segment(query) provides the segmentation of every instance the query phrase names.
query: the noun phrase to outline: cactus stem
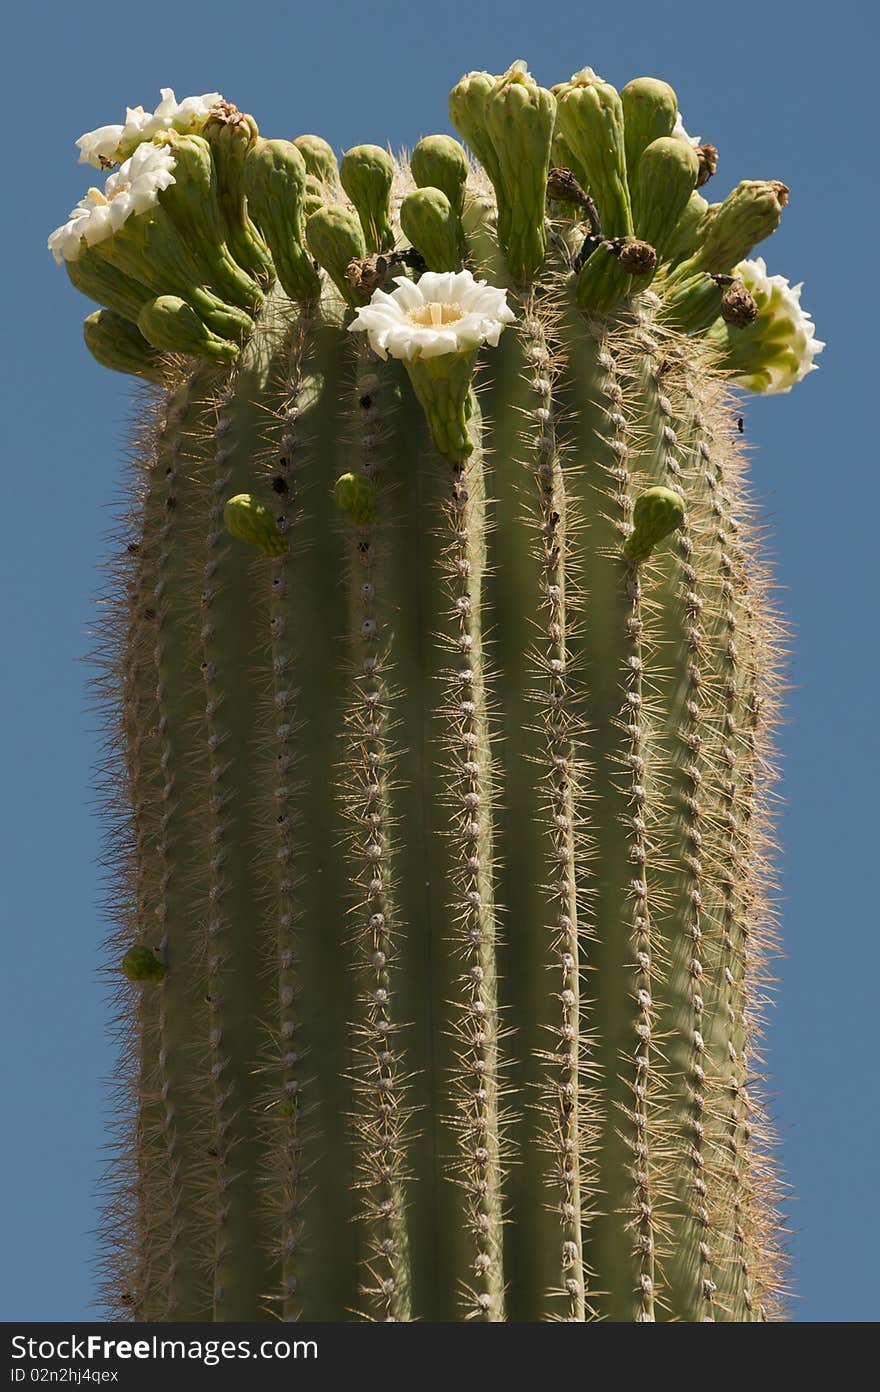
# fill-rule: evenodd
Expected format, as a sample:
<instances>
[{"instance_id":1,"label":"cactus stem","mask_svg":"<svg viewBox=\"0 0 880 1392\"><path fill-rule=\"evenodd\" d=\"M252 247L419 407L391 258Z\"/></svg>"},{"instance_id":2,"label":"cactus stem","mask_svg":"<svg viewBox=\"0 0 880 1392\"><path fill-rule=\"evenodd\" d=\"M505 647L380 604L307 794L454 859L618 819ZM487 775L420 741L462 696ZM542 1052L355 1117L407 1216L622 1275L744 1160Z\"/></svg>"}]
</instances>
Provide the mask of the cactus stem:
<instances>
[{"instance_id":1,"label":"cactus stem","mask_svg":"<svg viewBox=\"0 0 880 1392\"><path fill-rule=\"evenodd\" d=\"M451 470L451 498L445 507L448 542L443 560L452 606L448 613L449 635L445 643L452 665L445 675L445 715L447 740L452 759L451 836L460 849L455 883L459 898L453 912L456 929L454 946L464 968L458 980L460 994L454 1026L458 1065L452 1078L457 1146L454 1169L465 1196L465 1222L470 1234L472 1274L463 1284L467 1318L492 1322L504 1320L502 1257L502 1178L499 1124L498 1030L496 963L496 924L493 879L492 778L481 616L483 579L486 565L485 490L480 409L474 398L468 428L474 449L466 462L438 465Z\"/></svg>"},{"instance_id":2,"label":"cactus stem","mask_svg":"<svg viewBox=\"0 0 880 1392\"><path fill-rule=\"evenodd\" d=\"M353 662L352 688L345 720L347 754L342 785L345 814L351 827L348 852L353 892L354 941L360 990L356 1000L360 1010L353 1027L355 1087L356 1184L360 1194L359 1215L367 1233L367 1249L361 1263L360 1293L369 1301L370 1317L384 1322L411 1320L409 1251L404 1211L404 1129L407 1118L394 1011L397 922L391 880L389 780L391 775L387 729L392 700L386 685L384 650L388 636L377 616L383 597L376 592L384 575L376 560L382 522L380 518L358 525L348 520ZM359 471L372 482L380 464L376 446L382 427L389 378L364 338L357 343L357 361L352 410Z\"/></svg>"},{"instance_id":3,"label":"cactus stem","mask_svg":"<svg viewBox=\"0 0 880 1392\"><path fill-rule=\"evenodd\" d=\"M201 948L195 907L199 892L198 878L188 864L185 818L189 807L202 791L198 774L189 772L180 728L170 716L183 684L191 680L192 663L183 657L187 644L184 613L178 607L179 573L190 543L197 542L200 523L200 488L192 479L186 438L180 427L197 398L204 379L197 373L169 404L165 445L154 465L152 490L161 506L153 599L155 631L153 666L162 782L157 846L161 868L161 889L155 913L161 931L160 952L170 969L162 984L155 1046L157 1050L169 1184L169 1244L167 1254L167 1305L164 1318L174 1319L193 1307L194 1292L204 1301L202 1261L207 1253L195 1230L200 1226L192 1208L193 1196L183 1177L201 1172L201 1115L187 1081L189 1074L183 1039L188 1037L193 1017L202 1017L195 974Z\"/></svg>"},{"instance_id":4,"label":"cactus stem","mask_svg":"<svg viewBox=\"0 0 880 1392\"><path fill-rule=\"evenodd\" d=\"M540 726L547 791L545 807L552 948L551 971L561 1009L554 1029L555 1049L542 1055L546 1068L545 1101L553 1120L546 1139L553 1156L552 1183L557 1190L561 1230L560 1288L567 1306L566 1319L584 1321L586 1276L583 1260L581 1187L582 1136L580 1119L581 977L577 889L576 832L578 810L575 804L576 777L567 629L566 563L569 549L566 489L553 416L553 367L541 311L534 288L524 295L521 308L522 341L533 408L528 453L533 470L539 523L538 561L541 566L543 587L542 636L535 663L542 676Z\"/></svg>"},{"instance_id":5,"label":"cactus stem","mask_svg":"<svg viewBox=\"0 0 880 1392\"><path fill-rule=\"evenodd\" d=\"M156 738L150 733L158 728L157 687L151 676L159 548L155 543L162 529L164 496L159 463L165 456L176 422L170 390L157 403L157 434L154 450L144 466L145 487L143 492L144 538L137 550L129 588L129 606L123 698L123 718L126 735L126 773L131 794L134 859L133 941L142 941L157 929L156 909L161 879L155 860L157 841L155 790L160 785L160 761ZM170 1247L170 1222L174 1198L169 1181L170 1138L167 1130L171 1089L164 1089L157 1054L152 1049L141 1047L138 1089L141 1104L135 1136L138 1202L135 1265L127 1284L126 1314L141 1319L164 1317L169 1303L167 1263L156 1260L156 1252ZM138 998L138 1038L146 1043L160 1036L163 992L143 991Z\"/></svg>"},{"instance_id":6,"label":"cactus stem","mask_svg":"<svg viewBox=\"0 0 880 1392\"><path fill-rule=\"evenodd\" d=\"M304 1111L303 1098L301 1024L299 1016L299 941L303 911L297 892L297 833L300 829L292 788L296 773L297 725L295 718L296 693L290 689L289 673L296 670L296 643L288 615L294 554L298 541L296 526L300 511L292 504L285 508L288 549L271 562L269 586L269 625L273 680L272 709L274 765L273 774L276 835L277 999L276 1094L272 1099L271 1115L282 1132L276 1148L281 1176L279 1227L281 1278L280 1317L287 1323L301 1318L300 1260ZM315 304L305 303L293 328L286 367L276 479L295 497L301 440L299 423L316 313Z\"/></svg>"},{"instance_id":7,"label":"cactus stem","mask_svg":"<svg viewBox=\"0 0 880 1392\"><path fill-rule=\"evenodd\" d=\"M712 520L709 547L713 560L716 588L714 650L721 698L722 724L717 746L718 821L721 834L716 875L719 885L718 926L719 942L715 989L718 1003L718 1023L714 1043L713 1091L716 1097L709 1113L708 1136L718 1153L718 1165L724 1197L719 1224L723 1258L718 1271L718 1303L726 1318L743 1321L762 1318L752 1272L750 1229L757 1200L748 1171L748 1137L750 1128L744 1022L750 1016L745 980L761 962L751 963L750 922L754 910L748 885L754 882L750 812L756 793L756 695L760 679L750 654L755 650L754 609L750 600L741 598L748 558L725 482L725 450L712 424L730 411L723 389L712 385L708 374L702 384L690 363L684 383L693 449Z\"/></svg>"},{"instance_id":8,"label":"cactus stem","mask_svg":"<svg viewBox=\"0 0 880 1392\"><path fill-rule=\"evenodd\" d=\"M268 559L231 539L224 525L224 504L231 495L253 486L255 458L265 438L273 356L288 340L289 326L272 301L235 368L224 379L214 400L213 473L207 492L207 532L201 603L201 628L204 723L208 746L209 872L205 953L210 1017L208 1031L213 1129L211 1151L214 1210L214 1319L231 1320L268 1297L266 1277L277 1290L278 1266L274 1253L267 1273L264 1263L272 1219L257 1202L266 1123L259 1109L259 1072L244 1062L259 1053L260 1034L275 1008L277 983L257 966L269 940L275 953L277 928L252 856L261 833L260 812L261 770L253 749L254 716L264 698L264 680L254 662L254 653L267 647L269 602L263 578ZM284 683L284 707L295 698L288 682Z\"/></svg>"}]
</instances>

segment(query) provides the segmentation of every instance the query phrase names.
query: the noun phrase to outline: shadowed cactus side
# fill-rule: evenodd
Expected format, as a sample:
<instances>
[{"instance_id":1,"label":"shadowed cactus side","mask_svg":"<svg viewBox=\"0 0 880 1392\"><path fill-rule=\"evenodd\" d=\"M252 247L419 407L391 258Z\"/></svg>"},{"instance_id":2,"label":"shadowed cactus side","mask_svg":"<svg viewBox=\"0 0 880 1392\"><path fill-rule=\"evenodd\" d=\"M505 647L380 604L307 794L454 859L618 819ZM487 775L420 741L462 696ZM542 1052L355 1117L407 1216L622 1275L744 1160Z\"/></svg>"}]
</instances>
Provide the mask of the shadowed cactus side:
<instances>
[{"instance_id":1,"label":"shadowed cactus side","mask_svg":"<svg viewBox=\"0 0 880 1392\"><path fill-rule=\"evenodd\" d=\"M113 562L100 679L115 743L107 767L116 920L111 969L120 994L122 1139L107 1210L106 1298L111 1313L141 1320L763 1320L783 1317L778 1188L760 1099L757 1042L773 928L768 891L770 757L779 641L736 441L730 384L787 391L821 350L795 290L747 255L776 225L788 191L780 183L744 182L718 205L700 195L718 153L688 138L668 84L639 78L618 93L588 68L548 91L518 62L506 74L468 73L450 95L451 118L481 166L448 134L420 140L409 164L367 144L336 157L317 135L270 141L217 93L161 105L81 138L82 159L115 171L49 240L75 285L103 307L86 319L85 341L99 362L147 380L119 556Z\"/></svg>"}]
</instances>

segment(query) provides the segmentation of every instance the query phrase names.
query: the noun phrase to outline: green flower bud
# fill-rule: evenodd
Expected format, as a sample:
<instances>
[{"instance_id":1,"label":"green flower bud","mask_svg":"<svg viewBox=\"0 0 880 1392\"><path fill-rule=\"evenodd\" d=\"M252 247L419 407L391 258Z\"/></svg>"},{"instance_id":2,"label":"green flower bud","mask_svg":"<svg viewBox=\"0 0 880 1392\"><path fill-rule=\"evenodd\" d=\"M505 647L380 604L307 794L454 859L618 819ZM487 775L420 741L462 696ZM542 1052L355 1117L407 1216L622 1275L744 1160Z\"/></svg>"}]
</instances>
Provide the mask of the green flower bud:
<instances>
[{"instance_id":1,"label":"green flower bud","mask_svg":"<svg viewBox=\"0 0 880 1392\"><path fill-rule=\"evenodd\" d=\"M499 176L498 162L493 143L486 126L486 102L496 83L496 78L487 72L470 72L461 78L449 94L449 110L451 121L483 166L493 184L497 187Z\"/></svg>"},{"instance_id":2,"label":"green flower bud","mask_svg":"<svg viewBox=\"0 0 880 1392\"><path fill-rule=\"evenodd\" d=\"M167 973L167 967L153 950L143 945L134 945L123 956L120 966L123 973L129 981L137 983L155 983L161 981Z\"/></svg>"},{"instance_id":3,"label":"green flower bud","mask_svg":"<svg viewBox=\"0 0 880 1392\"><path fill-rule=\"evenodd\" d=\"M705 330L717 319L721 312L722 300L729 278L714 276L702 271L696 271L685 277L668 282L663 294L663 309L665 317L679 330L689 333L699 333Z\"/></svg>"},{"instance_id":4,"label":"green flower bud","mask_svg":"<svg viewBox=\"0 0 880 1392\"><path fill-rule=\"evenodd\" d=\"M422 255L429 271L458 271L462 264L461 248L463 236L461 222L445 193L436 187L423 187L413 191L403 199L400 210L400 224L405 235Z\"/></svg>"},{"instance_id":5,"label":"green flower bud","mask_svg":"<svg viewBox=\"0 0 880 1392\"><path fill-rule=\"evenodd\" d=\"M358 213L368 250L376 253L394 249L394 232L391 220L391 192L395 169L391 156L378 146L366 144L352 148L343 157L340 167L340 182Z\"/></svg>"},{"instance_id":6,"label":"green flower bud","mask_svg":"<svg viewBox=\"0 0 880 1392\"><path fill-rule=\"evenodd\" d=\"M644 150L631 178L632 216L637 235L654 246L660 259L665 259L665 249L696 185L699 169L699 160L695 150L689 143L674 137L665 136L652 141Z\"/></svg>"},{"instance_id":7,"label":"green flower bud","mask_svg":"<svg viewBox=\"0 0 880 1392\"><path fill-rule=\"evenodd\" d=\"M634 529L624 546L624 554L631 560L642 561L648 558L656 545L673 531L681 527L685 519L685 509L683 499L670 488L658 485L648 488L636 500L633 513Z\"/></svg>"},{"instance_id":8,"label":"green flower bud","mask_svg":"<svg viewBox=\"0 0 880 1392\"><path fill-rule=\"evenodd\" d=\"M412 152L410 167L414 181L419 188L433 187L442 191L456 214L461 217L464 208L465 192L469 171L467 156L462 146L452 137L445 135L431 135L420 140Z\"/></svg>"},{"instance_id":9,"label":"green flower bud","mask_svg":"<svg viewBox=\"0 0 880 1392\"><path fill-rule=\"evenodd\" d=\"M406 360L405 365L417 398L425 414L432 440L439 454L451 461L463 460L473 451L473 444L467 427L473 408L470 391L477 355L474 351L466 353L448 353L422 359Z\"/></svg>"},{"instance_id":10,"label":"green flower bud","mask_svg":"<svg viewBox=\"0 0 880 1392\"><path fill-rule=\"evenodd\" d=\"M595 248L580 270L577 285L577 305L583 312L597 314L608 313L631 292L632 278L622 266L614 243L606 241Z\"/></svg>"},{"instance_id":11,"label":"green flower bud","mask_svg":"<svg viewBox=\"0 0 880 1392\"><path fill-rule=\"evenodd\" d=\"M344 207L337 204L330 204L319 209L310 216L306 224L306 240L309 250L318 262L325 269L348 304L354 305L357 301L346 278L346 269L352 260L364 259L366 255L366 244L359 220Z\"/></svg>"},{"instance_id":12,"label":"green flower bud","mask_svg":"<svg viewBox=\"0 0 880 1392\"><path fill-rule=\"evenodd\" d=\"M225 230L225 238L234 260L264 286L275 277L269 250L248 214L244 190L244 167L247 154L260 136L256 120L227 101L221 101L214 106L202 132L212 151L217 179L217 195Z\"/></svg>"},{"instance_id":13,"label":"green flower bud","mask_svg":"<svg viewBox=\"0 0 880 1392\"><path fill-rule=\"evenodd\" d=\"M288 550L287 540L278 530L276 522L269 509L250 494L239 494L228 499L224 507L224 523L227 531L233 536L259 548L264 555L278 557Z\"/></svg>"},{"instance_id":14,"label":"green flower bud","mask_svg":"<svg viewBox=\"0 0 880 1392\"><path fill-rule=\"evenodd\" d=\"M558 89L557 119L563 136L584 172L588 189L597 204L605 237L631 236L633 228L627 180L624 118L621 98L615 89L586 68Z\"/></svg>"},{"instance_id":15,"label":"green flower bud","mask_svg":"<svg viewBox=\"0 0 880 1392\"><path fill-rule=\"evenodd\" d=\"M139 376L158 383L162 381L162 365L154 348L146 341L136 325L127 318L109 309L102 309L94 312L85 319L83 329L85 343L94 358L103 366L125 373Z\"/></svg>"},{"instance_id":16,"label":"green flower bud","mask_svg":"<svg viewBox=\"0 0 880 1392\"><path fill-rule=\"evenodd\" d=\"M495 149L498 170L495 188L498 204L499 236L514 280L520 283L530 282L540 269L545 255L545 225L547 182L556 106L554 95L533 80L522 62L517 62L500 78L486 99L485 110L486 129Z\"/></svg>"},{"instance_id":17,"label":"green flower bud","mask_svg":"<svg viewBox=\"0 0 880 1392\"><path fill-rule=\"evenodd\" d=\"M374 483L363 475L345 473L338 478L334 486L334 500L338 508L347 514L357 526L366 526L374 522L376 514L376 489Z\"/></svg>"},{"instance_id":18,"label":"green flower bud","mask_svg":"<svg viewBox=\"0 0 880 1392\"><path fill-rule=\"evenodd\" d=\"M86 247L76 260L65 261L65 268L73 285L87 297L132 321L136 321L141 307L154 296L152 290L102 259L94 249Z\"/></svg>"},{"instance_id":19,"label":"green flower bud","mask_svg":"<svg viewBox=\"0 0 880 1392\"><path fill-rule=\"evenodd\" d=\"M332 147L321 137L311 134L306 134L296 138L294 142L304 161L307 173L315 177L321 185L325 186L328 192L334 190L337 184L339 173L337 161Z\"/></svg>"},{"instance_id":20,"label":"green flower bud","mask_svg":"<svg viewBox=\"0 0 880 1392\"><path fill-rule=\"evenodd\" d=\"M213 334L187 302L177 296L161 296L146 302L138 316L138 328L148 342L161 351L175 352L216 362L229 363L238 358L239 346Z\"/></svg>"},{"instance_id":21,"label":"green flower bud","mask_svg":"<svg viewBox=\"0 0 880 1392\"><path fill-rule=\"evenodd\" d=\"M632 180L645 149L657 139L671 136L675 127L678 108L676 93L666 82L649 77L641 77L628 82L619 92L624 115L626 164L632 189Z\"/></svg>"},{"instance_id":22,"label":"green flower bud","mask_svg":"<svg viewBox=\"0 0 880 1392\"><path fill-rule=\"evenodd\" d=\"M775 231L781 219L781 214L788 201L789 188L777 181L742 181L719 206L691 258L692 268L719 274L729 274L735 265L746 257L754 246Z\"/></svg>"},{"instance_id":23,"label":"green flower bud","mask_svg":"<svg viewBox=\"0 0 880 1392\"><path fill-rule=\"evenodd\" d=\"M294 143L283 140L259 140L250 150L245 162L244 183L249 209L269 245L279 282L287 295L294 300L314 300L320 296L320 281L304 244L304 208L307 174L304 158Z\"/></svg>"},{"instance_id":24,"label":"green flower bud","mask_svg":"<svg viewBox=\"0 0 880 1392\"><path fill-rule=\"evenodd\" d=\"M253 331L253 322L244 310L225 303L203 285L201 271L173 223L161 207L157 206L149 212L131 217L110 237L97 243L92 250L103 259L132 278L150 287L154 295L174 293L189 302L206 324L221 337L241 340Z\"/></svg>"},{"instance_id":25,"label":"green flower bud","mask_svg":"<svg viewBox=\"0 0 880 1392\"><path fill-rule=\"evenodd\" d=\"M690 196L666 244L665 258L674 265L678 262L692 255L707 228L709 222L714 215L706 199L699 192L693 191ZM718 205L711 205L717 210Z\"/></svg>"},{"instance_id":26,"label":"green flower bud","mask_svg":"<svg viewBox=\"0 0 880 1392\"><path fill-rule=\"evenodd\" d=\"M302 207L304 223L315 212L324 207L328 200L327 187L313 174L307 173Z\"/></svg>"},{"instance_id":27,"label":"green flower bud","mask_svg":"<svg viewBox=\"0 0 880 1392\"><path fill-rule=\"evenodd\" d=\"M254 281L234 260L225 242L225 228L218 198L215 169L210 145L203 137L172 132L162 137L161 143L168 145L175 159L175 182L159 193L159 202L176 226L207 281L220 295L232 304L249 309L257 308L263 301L262 293Z\"/></svg>"}]
</instances>

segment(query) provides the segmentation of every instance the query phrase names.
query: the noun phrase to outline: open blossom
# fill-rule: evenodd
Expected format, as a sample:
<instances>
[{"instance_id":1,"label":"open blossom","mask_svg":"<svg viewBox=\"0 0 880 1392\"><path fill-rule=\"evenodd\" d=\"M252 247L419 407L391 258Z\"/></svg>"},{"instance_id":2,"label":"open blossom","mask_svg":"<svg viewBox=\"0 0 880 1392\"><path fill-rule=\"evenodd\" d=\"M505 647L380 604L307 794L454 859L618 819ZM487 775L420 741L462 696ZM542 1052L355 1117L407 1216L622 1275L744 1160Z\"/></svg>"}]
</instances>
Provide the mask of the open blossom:
<instances>
[{"instance_id":1,"label":"open blossom","mask_svg":"<svg viewBox=\"0 0 880 1392\"><path fill-rule=\"evenodd\" d=\"M160 191L174 183L175 160L168 150L156 145L140 145L113 175L108 176L103 191L92 187L70 213L69 219L49 236L48 245L59 265L64 260L75 260L81 255L83 242L90 246L109 237L120 228L129 216L146 211L156 203Z\"/></svg>"},{"instance_id":2,"label":"open blossom","mask_svg":"<svg viewBox=\"0 0 880 1392\"><path fill-rule=\"evenodd\" d=\"M516 318L507 303L505 291L488 285L465 270L460 272L425 272L416 283L404 277L395 277L397 289L389 294L377 288L368 305L360 308L350 327L350 331L367 331L372 349L384 359L389 355L412 362L451 353L460 354L473 352L485 343L497 346L502 329Z\"/></svg>"},{"instance_id":3,"label":"open blossom","mask_svg":"<svg viewBox=\"0 0 880 1392\"><path fill-rule=\"evenodd\" d=\"M742 344L736 360L739 369L731 378L736 384L764 394L784 393L818 366L814 359L826 345L815 337L815 325L800 303L802 284L792 286L783 275L768 275L764 259L759 257L739 263L735 271L757 302L758 314L753 324L733 337L734 344Z\"/></svg>"},{"instance_id":4,"label":"open blossom","mask_svg":"<svg viewBox=\"0 0 880 1392\"><path fill-rule=\"evenodd\" d=\"M220 93L214 92L188 97L178 103L172 88L161 89L161 100L154 112L146 112L142 106L126 109L126 119L124 125L108 125L86 133L76 141L80 154L80 162L104 169L125 159L143 142L151 140L159 133L172 129L181 133L200 133L212 108L223 100Z\"/></svg>"}]
</instances>

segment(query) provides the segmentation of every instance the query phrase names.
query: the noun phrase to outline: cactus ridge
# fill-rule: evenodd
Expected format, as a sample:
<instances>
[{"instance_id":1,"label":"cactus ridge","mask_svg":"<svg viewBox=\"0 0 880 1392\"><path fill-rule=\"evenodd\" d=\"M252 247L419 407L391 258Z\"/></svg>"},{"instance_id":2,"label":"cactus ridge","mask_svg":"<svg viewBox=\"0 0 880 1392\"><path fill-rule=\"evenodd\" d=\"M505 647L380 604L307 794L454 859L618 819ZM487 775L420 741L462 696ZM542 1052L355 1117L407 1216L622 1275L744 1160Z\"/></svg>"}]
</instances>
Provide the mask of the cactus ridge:
<instances>
[{"instance_id":1,"label":"cactus ridge","mask_svg":"<svg viewBox=\"0 0 880 1392\"><path fill-rule=\"evenodd\" d=\"M501 78L469 73L450 101L485 169L448 136L419 143L419 197L407 161L365 144L336 162L319 137L268 143L227 103L205 131L167 143L198 155L198 179L222 191L217 247L176 245L162 207L91 249L70 278L107 304L90 346L102 362L145 377L96 659L109 740L100 788L106 811L119 1142L108 1179L103 1286L108 1310L121 1319L744 1321L785 1318L785 1267L773 1139L762 1098L758 1042L774 953L773 744L785 640L733 422L732 372L761 372L762 332L728 349L736 328L721 319L722 288L739 274L722 257L778 222L783 185L741 182L703 254L715 216L688 186L700 163L677 149L673 89L641 78L620 97L588 69L548 93L517 63ZM407 246L400 213L450 203L448 245ZM165 313L151 331L193 351L140 354L134 321L148 301ZM267 150L294 190L287 222L282 198L246 198L269 170ZM644 243L652 268L633 276L620 237ZM677 169L673 208L653 165L663 156ZM518 201L518 143L535 151ZM552 153L549 215L533 221ZM475 300L471 271L504 299ZM573 177L581 202L556 201ZM276 282L263 237L285 272ZM180 186L166 206L190 206Z\"/></svg>"}]
</instances>

